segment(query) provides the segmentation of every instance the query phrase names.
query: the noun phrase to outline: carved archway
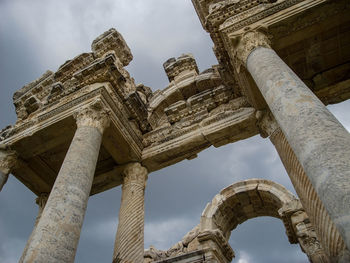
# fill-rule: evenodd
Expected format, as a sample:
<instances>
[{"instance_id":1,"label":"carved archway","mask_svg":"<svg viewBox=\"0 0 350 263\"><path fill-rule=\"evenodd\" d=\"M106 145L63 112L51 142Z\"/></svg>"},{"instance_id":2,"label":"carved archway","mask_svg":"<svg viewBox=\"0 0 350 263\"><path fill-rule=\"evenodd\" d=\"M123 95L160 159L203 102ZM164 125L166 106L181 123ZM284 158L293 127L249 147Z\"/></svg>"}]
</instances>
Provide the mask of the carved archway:
<instances>
[{"instance_id":1,"label":"carved archway","mask_svg":"<svg viewBox=\"0 0 350 263\"><path fill-rule=\"evenodd\" d=\"M217 232L221 233L227 245L232 231L239 225L249 219L261 216L269 216L281 219L284 224L288 238L290 243L294 244L299 243L303 252L307 254L310 262L329 262L319 242L313 227L299 200L293 194L280 184L264 179L251 179L232 184L227 187L214 197L212 201L206 207L202 214L199 229L199 233L204 233Z\"/></svg>"},{"instance_id":2,"label":"carved archway","mask_svg":"<svg viewBox=\"0 0 350 263\"><path fill-rule=\"evenodd\" d=\"M307 255L310 261L316 263L330 263L324 252L319 242L313 227L299 200L293 194L280 184L264 179L251 179L232 184L225 188L208 203L201 216L200 224L187 233L182 240L166 251L161 251L152 247L145 252L145 262L168 262L167 259L172 258L173 262L182 262L185 258L189 262L202 262L197 260L203 256L211 262L229 263L234 257L234 253L228 242L232 231L239 225L249 219L261 216L269 216L281 219L286 229L286 233L290 243L294 244L299 243L301 248Z\"/></svg>"},{"instance_id":3,"label":"carved archway","mask_svg":"<svg viewBox=\"0 0 350 263\"><path fill-rule=\"evenodd\" d=\"M218 229L222 232L227 241L230 237L231 231L235 229L238 225L251 218L262 216L269 216L282 219L282 218L278 211L284 206L298 199L293 194L281 185L268 180L258 179L251 179L232 184L227 187L214 197L211 203L208 204L202 214L200 226L201 231ZM291 232L287 224L287 233L290 241L296 243L297 241Z\"/></svg>"}]
</instances>

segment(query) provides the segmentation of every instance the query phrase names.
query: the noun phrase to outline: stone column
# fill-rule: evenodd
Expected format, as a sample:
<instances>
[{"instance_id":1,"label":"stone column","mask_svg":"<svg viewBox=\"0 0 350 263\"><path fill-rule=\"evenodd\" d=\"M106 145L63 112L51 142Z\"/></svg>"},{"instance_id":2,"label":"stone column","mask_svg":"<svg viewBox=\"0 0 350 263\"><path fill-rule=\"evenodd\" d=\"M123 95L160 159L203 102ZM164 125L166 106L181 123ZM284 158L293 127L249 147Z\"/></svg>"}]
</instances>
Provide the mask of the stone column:
<instances>
[{"instance_id":1,"label":"stone column","mask_svg":"<svg viewBox=\"0 0 350 263\"><path fill-rule=\"evenodd\" d=\"M320 199L344 240L347 247L350 248L350 142L350 135L345 129L314 94L280 58L269 46L269 39L262 29L253 31L249 30L243 34L234 38L234 50L232 55L245 66L251 74L292 149L300 162Z\"/></svg>"},{"instance_id":2,"label":"stone column","mask_svg":"<svg viewBox=\"0 0 350 263\"><path fill-rule=\"evenodd\" d=\"M0 150L0 192L7 181L8 179L8 177L15 165L17 160L17 156L15 152L12 151Z\"/></svg>"},{"instance_id":3,"label":"stone column","mask_svg":"<svg viewBox=\"0 0 350 263\"><path fill-rule=\"evenodd\" d=\"M311 183L304 171L304 170L274 118L270 112L265 113L263 116L261 112L258 112L257 117L259 119L258 126L263 137L269 136L270 140L274 145L288 174L303 207L307 214L328 257L335 263L339 257L340 259L344 253L347 253L345 244L339 232L330 218L328 214Z\"/></svg>"},{"instance_id":4,"label":"stone column","mask_svg":"<svg viewBox=\"0 0 350 263\"><path fill-rule=\"evenodd\" d=\"M26 254L28 249L28 247L31 242L33 234L34 233L40 219L45 206L48 198L48 194L46 193L41 193L36 199L36 205L37 203L39 208L38 210L38 214L36 218L33 230L29 238L23 251L22 257L20 258L19 262L23 262L23 258Z\"/></svg>"},{"instance_id":5,"label":"stone column","mask_svg":"<svg viewBox=\"0 0 350 263\"><path fill-rule=\"evenodd\" d=\"M119 214L119 220L115 243L113 258L113 263L134 263L143 262L144 248L144 195L146 183L148 176L147 168L142 167L140 163L132 163L127 165L124 171L124 180L122 188L122 193L121 204Z\"/></svg>"},{"instance_id":6,"label":"stone column","mask_svg":"<svg viewBox=\"0 0 350 263\"><path fill-rule=\"evenodd\" d=\"M97 102L83 109L75 115L77 123L77 129L52 189L46 205L28 246L28 249L21 262L74 262L77 247L93 179L98 156L104 130L109 124L108 112L104 110L101 102Z\"/></svg>"}]
</instances>

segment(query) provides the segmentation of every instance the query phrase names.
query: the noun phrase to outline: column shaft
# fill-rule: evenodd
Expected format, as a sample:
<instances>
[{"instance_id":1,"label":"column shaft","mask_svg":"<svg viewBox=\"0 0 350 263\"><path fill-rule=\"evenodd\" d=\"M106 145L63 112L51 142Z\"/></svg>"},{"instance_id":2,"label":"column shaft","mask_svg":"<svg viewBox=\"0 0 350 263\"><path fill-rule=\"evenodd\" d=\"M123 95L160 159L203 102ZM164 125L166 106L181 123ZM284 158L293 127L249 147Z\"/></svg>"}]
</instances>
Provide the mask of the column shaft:
<instances>
[{"instance_id":1,"label":"column shaft","mask_svg":"<svg viewBox=\"0 0 350 263\"><path fill-rule=\"evenodd\" d=\"M115 243L113 259L113 263L134 263L143 262L144 246L144 194L147 177L147 169L143 167L138 163L134 163L127 166L124 172L125 176L122 188L122 196L119 214L119 220Z\"/></svg>"},{"instance_id":2,"label":"column shaft","mask_svg":"<svg viewBox=\"0 0 350 263\"><path fill-rule=\"evenodd\" d=\"M247 59L247 67L255 81L287 139L323 204L338 229L348 248L350 248L350 135L346 130L327 109L322 103L278 56L273 50L268 48L258 47L251 52Z\"/></svg>"},{"instance_id":3,"label":"column shaft","mask_svg":"<svg viewBox=\"0 0 350 263\"><path fill-rule=\"evenodd\" d=\"M45 206L48 198L48 194L44 193L42 194L36 198L36 202L38 205L38 213L35 222L34 227L30 236L23 251L22 255L19 261L19 262L23 262L23 258L27 253L27 252L29 245L31 242L33 234L34 233L40 219Z\"/></svg>"},{"instance_id":4,"label":"column shaft","mask_svg":"<svg viewBox=\"0 0 350 263\"><path fill-rule=\"evenodd\" d=\"M320 199L312 186L310 181L306 175L303 168L297 158L281 130L278 128L269 138L274 145L289 176L292 183L309 218L325 251L330 258L338 258L342 253L345 248L344 242L334 224L331 220Z\"/></svg>"},{"instance_id":5,"label":"column shaft","mask_svg":"<svg viewBox=\"0 0 350 263\"><path fill-rule=\"evenodd\" d=\"M88 108L77 115L77 129L50 194L49 198L36 228L32 236L26 255L23 256L23 262L74 262L74 260L88 200L90 193L104 128L108 126L107 117L100 118L102 113Z\"/></svg>"}]
</instances>

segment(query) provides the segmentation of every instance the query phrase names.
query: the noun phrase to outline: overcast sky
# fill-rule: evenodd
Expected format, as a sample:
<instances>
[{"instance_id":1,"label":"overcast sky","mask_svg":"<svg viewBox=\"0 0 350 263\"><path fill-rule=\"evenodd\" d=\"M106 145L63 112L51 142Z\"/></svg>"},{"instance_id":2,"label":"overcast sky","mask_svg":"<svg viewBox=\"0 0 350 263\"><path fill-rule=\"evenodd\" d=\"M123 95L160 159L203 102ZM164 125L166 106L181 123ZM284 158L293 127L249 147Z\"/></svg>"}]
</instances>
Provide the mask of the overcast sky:
<instances>
[{"instance_id":1,"label":"overcast sky","mask_svg":"<svg viewBox=\"0 0 350 263\"><path fill-rule=\"evenodd\" d=\"M0 120L1 128L16 121L15 112L12 103L12 94L24 85L37 78L48 69L55 71L64 62L83 52L90 52L90 45L94 38L113 26L124 36L135 58L127 68L138 83L143 83L155 90L164 88L169 83L161 65L169 58L186 53L193 53L201 72L217 62L212 51L212 43L208 35L202 28L190 0L70 0L0 0ZM282 184L294 193L295 192L274 148L268 140L256 136L247 140L217 148L211 148L199 154L198 158L190 161L185 161L151 174L147 184L145 207L145 248L153 245L160 249L167 249L178 241L199 222L201 214L206 205L220 190L237 181L250 178L266 178ZM244 263L307 262L306 256L301 252L298 245L289 245L282 222L277 219L264 217L249 220L232 232L230 243L236 254L235 262ZM34 195L12 175L0 195L0 263L17 263L27 239L31 232L37 212ZM111 262L121 194L121 189L118 187L90 198L76 258L77 263ZM346 127L350 130L350 101L330 107L332 111Z\"/></svg>"}]
</instances>

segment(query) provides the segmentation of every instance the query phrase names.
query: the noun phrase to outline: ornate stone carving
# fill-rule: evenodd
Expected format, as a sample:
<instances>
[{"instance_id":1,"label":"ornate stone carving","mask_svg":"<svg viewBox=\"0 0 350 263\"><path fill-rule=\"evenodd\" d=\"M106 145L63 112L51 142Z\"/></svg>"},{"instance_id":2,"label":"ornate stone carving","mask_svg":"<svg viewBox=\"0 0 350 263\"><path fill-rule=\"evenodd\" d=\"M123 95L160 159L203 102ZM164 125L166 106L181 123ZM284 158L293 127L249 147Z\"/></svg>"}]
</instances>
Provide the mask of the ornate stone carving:
<instances>
[{"instance_id":1,"label":"ornate stone carving","mask_svg":"<svg viewBox=\"0 0 350 263\"><path fill-rule=\"evenodd\" d=\"M184 236L182 240L178 242L169 249L165 251L156 249L152 246L147 250L145 250L144 258L149 258L153 261L165 259L170 257L174 257L185 254L197 249L190 248L190 243L194 243L193 242L197 237L200 233L199 232L199 225L195 227Z\"/></svg>"},{"instance_id":2,"label":"ornate stone carving","mask_svg":"<svg viewBox=\"0 0 350 263\"><path fill-rule=\"evenodd\" d=\"M257 125L259 129L260 133L260 135L264 138L271 136L275 136L273 135L280 130L279 126L275 119L270 111L257 111L256 114L257 121Z\"/></svg>"},{"instance_id":3,"label":"ornate stone carving","mask_svg":"<svg viewBox=\"0 0 350 263\"><path fill-rule=\"evenodd\" d=\"M300 210L290 215L290 219L293 225L294 230L296 234L300 245L303 251L306 253L310 260L310 262L315 262L328 263L330 262L317 236L314 228L311 224L310 220L305 212Z\"/></svg>"},{"instance_id":4,"label":"ornate stone carving","mask_svg":"<svg viewBox=\"0 0 350 263\"><path fill-rule=\"evenodd\" d=\"M9 174L13 168L14 168L17 163L17 154L13 151L6 151L0 150L0 170L5 174Z\"/></svg>"},{"instance_id":5,"label":"ornate stone carving","mask_svg":"<svg viewBox=\"0 0 350 263\"><path fill-rule=\"evenodd\" d=\"M186 71L194 72L195 75L199 74L198 73L198 68L195 60L192 54L184 54L177 58L178 59L172 58L168 59L163 65L165 71L168 77L169 81L173 80L183 72Z\"/></svg>"},{"instance_id":6,"label":"ornate stone carving","mask_svg":"<svg viewBox=\"0 0 350 263\"><path fill-rule=\"evenodd\" d=\"M138 184L144 187L146 186L146 182L148 177L148 173L147 169L137 162L133 163L131 163L126 166L124 170L124 180L123 185L132 184Z\"/></svg>"},{"instance_id":7,"label":"ornate stone carving","mask_svg":"<svg viewBox=\"0 0 350 263\"><path fill-rule=\"evenodd\" d=\"M108 127L110 123L109 114L109 110L105 109L101 101L95 101L95 102L81 110L75 113L74 116L76 120L78 128L81 127L85 126L97 128L101 133L102 135L104 130Z\"/></svg>"},{"instance_id":8,"label":"ornate stone carving","mask_svg":"<svg viewBox=\"0 0 350 263\"><path fill-rule=\"evenodd\" d=\"M231 55L234 61L233 60L236 69L239 73L241 65L246 66L247 59L251 52L258 47L262 47L271 48L270 43L271 45L271 37L268 33L267 29L261 26L255 29L250 29L252 28L247 27L242 34L236 35L231 35L230 37L232 46L231 47Z\"/></svg>"},{"instance_id":9,"label":"ornate stone carving","mask_svg":"<svg viewBox=\"0 0 350 263\"><path fill-rule=\"evenodd\" d=\"M21 89L15 92L13 99L14 104L16 109L16 113L18 118L18 122L24 120L31 114L38 110L44 105L46 97L49 95L50 90L49 88L52 83L54 83L54 72L48 71L41 76L41 77L34 81L28 84Z\"/></svg>"},{"instance_id":10,"label":"ornate stone carving","mask_svg":"<svg viewBox=\"0 0 350 263\"><path fill-rule=\"evenodd\" d=\"M91 48L97 57L102 57L109 53L114 53L123 66L127 66L133 58L130 49L122 36L118 31L113 28L111 28L95 39L92 43Z\"/></svg>"},{"instance_id":11,"label":"ornate stone carving","mask_svg":"<svg viewBox=\"0 0 350 263\"><path fill-rule=\"evenodd\" d=\"M48 199L49 195L48 193L41 193L36 199L36 203L38 204L39 208L42 208L42 210L45 206Z\"/></svg>"}]
</instances>

